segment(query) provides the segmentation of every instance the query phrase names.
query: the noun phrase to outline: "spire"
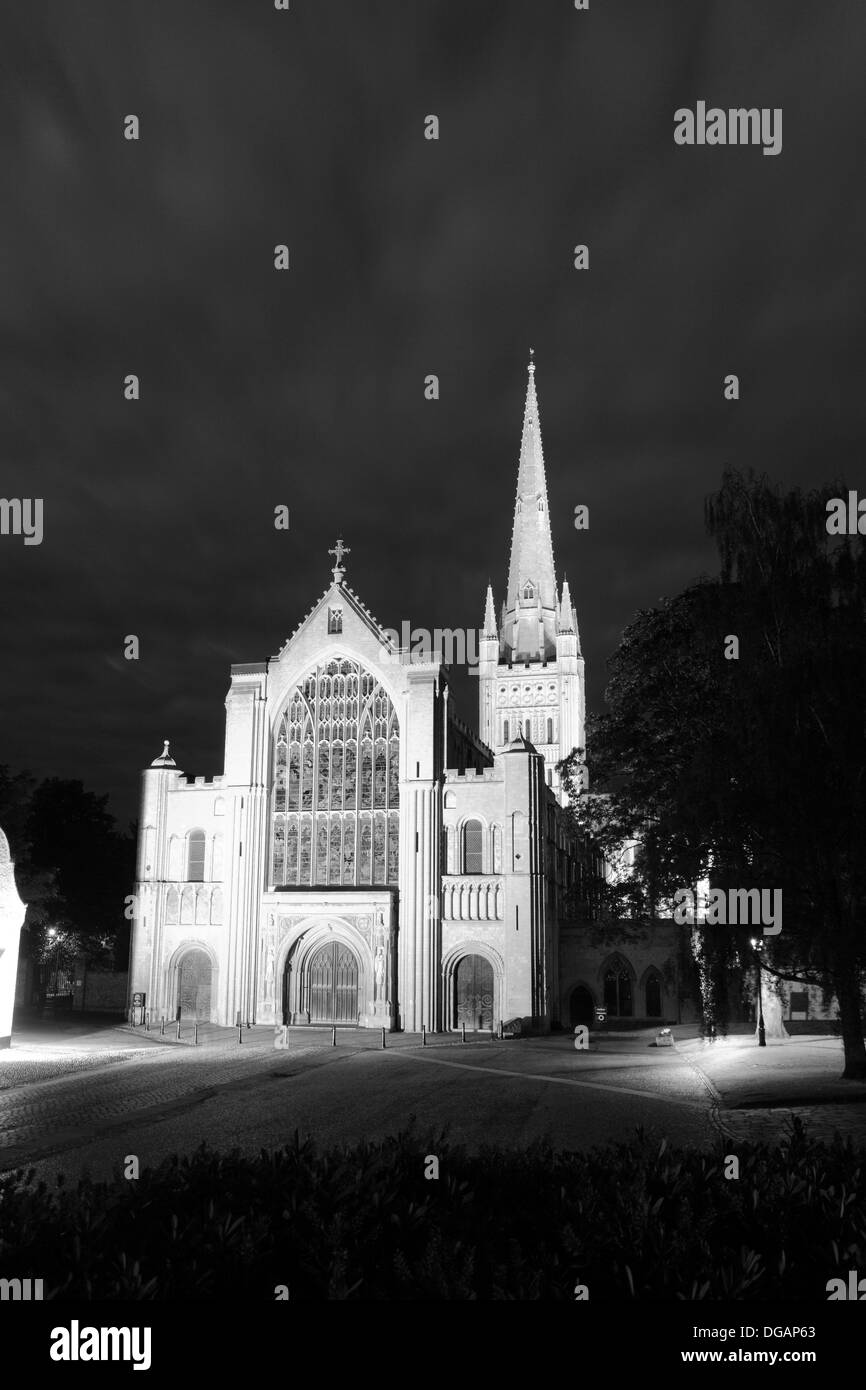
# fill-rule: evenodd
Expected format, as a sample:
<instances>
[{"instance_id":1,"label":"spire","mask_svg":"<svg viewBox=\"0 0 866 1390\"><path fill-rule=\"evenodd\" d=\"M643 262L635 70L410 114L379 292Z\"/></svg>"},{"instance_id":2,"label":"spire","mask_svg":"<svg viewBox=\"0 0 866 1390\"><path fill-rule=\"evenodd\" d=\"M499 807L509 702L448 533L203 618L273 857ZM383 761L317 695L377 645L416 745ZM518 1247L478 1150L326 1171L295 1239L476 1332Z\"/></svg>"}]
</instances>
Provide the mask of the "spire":
<instances>
[{"instance_id":1,"label":"spire","mask_svg":"<svg viewBox=\"0 0 866 1390\"><path fill-rule=\"evenodd\" d=\"M492 585L488 581L483 630L483 636L496 638L498 634L495 613Z\"/></svg>"},{"instance_id":2,"label":"spire","mask_svg":"<svg viewBox=\"0 0 866 1390\"><path fill-rule=\"evenodd\" d=\"M554 647L557 610L557 595L547 489L535 379L534 350L531 349L521 445L507 594L506 642L519 658L534 659L551 655ZM543 625L543 635L539 628L540 621Z\"/></svg>"},{"instance_id":3,"label":"spire","mask_svg":"<svg viewBox=\"0 0 866 1390\"><path fill-rule=\"evenodd\" d=\"M567 576L563 582L559 616L559 632L569 633L577 630L574 620L574 613Z\"/></svg>"}]
</instances>

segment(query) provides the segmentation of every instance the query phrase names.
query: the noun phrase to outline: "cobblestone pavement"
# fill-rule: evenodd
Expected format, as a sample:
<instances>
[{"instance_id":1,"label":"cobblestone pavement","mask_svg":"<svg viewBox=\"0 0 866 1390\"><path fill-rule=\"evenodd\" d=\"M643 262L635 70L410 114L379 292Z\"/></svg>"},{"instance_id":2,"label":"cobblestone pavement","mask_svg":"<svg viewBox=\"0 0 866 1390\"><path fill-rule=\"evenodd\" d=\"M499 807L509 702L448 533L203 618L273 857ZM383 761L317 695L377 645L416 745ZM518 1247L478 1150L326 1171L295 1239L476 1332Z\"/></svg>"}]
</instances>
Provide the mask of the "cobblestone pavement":
<instances>
[{"instance_id":1,"label":"cobblestone pavement","mask_svg":"<svg viewBox=\"0 0 866 1390\"><path fill-rule=\"evenodd\" d=\"M860 1146L866 1144L866 1083L841 1080L843 1061L841 1042L836 1038L803 1036L757 1048L753 1037L734 1037L709 1047L697 1039L678 1041L677 1049L705 1082L715 1101L715 1119L720 1128L737 1142L760 1141L778 1144L790 1129L792 1117L799 1118L810 1136L830 1143L836 1133Z\"/></svg>"},{"instance_id":2,"label":"cobblestone pavement","mask_svg":"<svg viewBox=\"0 0 866 1390\"><path fill-rule=\"evenodd\" d=\"M797 1116L803 1123L809 1136L831 1143L836 1133L860 1146L866 1145L866 1105L862 1103L744 1109L723 1109L717 1117L721 1128L737 1142L765 1142L777 1144L786 1136L792 1116Z\"/></svg>"},{"instance_id":3,"label":"cobblestone pavement","mask_svg":"<svg viewBox=\"0 0 866 1390\"><path fill-rule=\"evenodd\" d=\"M74 1073L91 1070L129 1060L138 1054L136 1049L107 1050L97 1054L81 1051L62 1050L55 1053L40 1049L16 1049L0 1054L0 1092Z\"/></svg>"},{"instance_id":4,"label":"cobblestone pavement","mask_svg":"<svg viewBox=\"0 0 866 1390\"><path fill-rule=\"evenodd\" d=\"M415 1035L390 1035L382 1052L380 1034L345 1030L332 1048L330 1031L294 1030L287 1049L275 1049L273 1028L246 1029L240 1046L233 1030L202 1031L198 1047L115 1028L100 1038L100 1050L88 1056L83 1039L57 1049L13 1049L0 1063L9 1083L0 1093L0 1174L32 1165L47 1179L58 1173L109 1176L130 1150L150 1165L173 1153L190 1153L203 1141L220 1150L237 1146L251 1153L289 1141L296 1129L326 1144L385 1137L412 1122L474 1147L484 1142L522 1145L540 1137L569 1149L630 1140L638 1125L677 1144L713 1145L721 1135L731 1144L764 1139L778 1144L791 1114L801 1115L813 1135L830 1139L836 1130L862 1144L866 1138L866 1104L841 1102L850 1093L833 1081L826 1104L805 1104L796 1088L839 1073L835 1055L815 1049L774 1056L705 1054L691 1045L658 1052L640 1035L606 1039L577 1054L569 1038L553 1037L502 1043L486 1038L433 1038L426 1050ZM788 1102L764 1091L782 1086L786 1074L792 1093ZM34 1082L32 1066L61 1068Z\"/></svg>"},{"instance_id":5,"label":"cobblestone pavement","mask_svg":"<svg viewBox=\"0 0 866 1390\"><path fill-rule=\"evenodd\" d=\"M272 1028L245 1033L245 1044L194 1047L155 1044L137 1051L123 1063L0 1091L0 1173L32 1166L48 1181L62 1171L68 1180L85 1171L108 1177L131 1151L149 1166L174 1153L191 1153L203 1141L222 1151L236 1146L251 1154L290 1141L295 1131L329 1144L386 1137L414 1122L423 1133L448 1131L455 1143L519 1145L544 1138L570 1149L632 1138L638 1125L675 1143L713 1143L709 1094L676 1052L652 1052L645 1040L630 1038L577 1054L568 1037L500 1043L487 1037L432 1040L425 1050L416 1036L389 1036L384 1052L375 1033L346 1033L331 1047L329 1033L293 1032L288 1050L274 1049Z\"/></svg>"}]
</instances>

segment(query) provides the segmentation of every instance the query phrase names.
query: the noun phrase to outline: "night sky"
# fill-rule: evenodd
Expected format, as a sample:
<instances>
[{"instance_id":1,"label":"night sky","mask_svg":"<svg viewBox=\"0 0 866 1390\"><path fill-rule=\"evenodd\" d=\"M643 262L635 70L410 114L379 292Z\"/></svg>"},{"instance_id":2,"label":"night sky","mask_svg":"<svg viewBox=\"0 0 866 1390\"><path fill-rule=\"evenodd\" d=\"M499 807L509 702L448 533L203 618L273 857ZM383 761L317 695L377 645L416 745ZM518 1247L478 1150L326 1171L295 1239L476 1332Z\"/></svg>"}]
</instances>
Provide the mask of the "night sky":
<instances>
[{"instance_id":1,"label":"night sky","mask_svg":"<svg viewBox=\"0 0 866 1390\"><path fill-rule=\"evenodd\" d=\"M567 0L293 0L287 14L267 0L21 0L0 19L0 135L4 190L0 228L0 496L44 498L43 545L0 536L0 763L85 781L124 820L136 815L139 773L168 739L186 774L221 774L229 664L273 655L330 582L330 548L341 530L351 550L346 579L384 626L478 627L490 577L499 609L505 590L529 346L534 347L558 578L567 572L581 625L591 708L601 703L607 662L633 613L717 567L702 508L726 465L752 466L789 485L815 486L838 475L866 488L862 453L866 408L866 9L861 2L597 0L582 14ZM783 149L676 147L673 111L697 104L783 108ZM465 679L463 714L477 723L475 683ZM125 374L141 376L141 401L124 401ZM575 504L590 505L590 531L573 530ZM140 636L141 660L123 660L123 637ZM590 271L573 269L575 244L590 245ZM741 400L723 399L726 373L740 375ZM289 244L291 270L273 269L275 244ZM439 374L441 400L424 401L426 374ZM277 504L290 507L290 531L274 531ZM425 115L439 116L439 142L424 140ZM141 121L139 142L122 138L128 113Z\"/></svg>"}]
</instances>

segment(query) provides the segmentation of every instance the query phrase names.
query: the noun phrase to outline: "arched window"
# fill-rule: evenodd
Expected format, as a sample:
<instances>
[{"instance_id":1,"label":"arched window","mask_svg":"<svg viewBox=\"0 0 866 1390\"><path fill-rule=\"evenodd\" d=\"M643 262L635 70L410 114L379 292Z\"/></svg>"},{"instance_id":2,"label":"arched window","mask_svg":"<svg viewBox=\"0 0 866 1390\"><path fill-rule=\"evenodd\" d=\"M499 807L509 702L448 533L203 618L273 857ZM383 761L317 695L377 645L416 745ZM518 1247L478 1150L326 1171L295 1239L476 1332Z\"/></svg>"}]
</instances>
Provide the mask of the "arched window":
<instances>
[{"instance_id":1,"label":"arched window","mask_svg":"<svg viewBox=\"0 0 866 1390\"><path fill-rule=\"evenodd\" d=\"M196 829L189 833L187 845L187 881L202 882L204 878L205 850L205 834L203 830Z\"/></svg>"},{"instance_id":2,"label":"arched window","mask_svg":"<svg viewBox=\"0 0 866 1390\"><path fill-rule=\"evenodd\" d=\"M523 594L524 600L532 600L535 596L533 583L528 582L524 585Z\"/></svg>"},{"instance_id":3,"label":"arched window","mask_svg":"<svg viewBox=\"0 0 866 1390\"><path fill-rule=\"evenodd\" d=\"M272 771L272 834L271 879L273 885L331 885L364 886L397 882L400 745L399 724L389 696L373 675L354 661L333 660L313 669L295 688L275 729Z\"/></svg>"},{"instance_id":4,"label":"arched window","mask_svg":"<svg viewBox=\"0 0 866 1390\"><path fill-rule=\"evenodd\" d=\"M169 888L166 899L166 925L174 925L178 924L179 918L179 895L176 888L173 886Z\"/></svg>"},{"instance_id":5,"label":"arched window","mask_svg":"<svg viewBox=\"0 0 866 1390\"><path fill-rule=\"evenodd\" d=\"M543 498L539 497L537 504L537 509L540 513L544 511L544 503Z\"/></svg>"},{"instance_id":6,"label":"arched window","mask_svg":"<svg viewBox=\"0 0 866 1390\"><path fill-rule=\"evenodd\" d=\"M605 1006L610 1016L629 1017L633 1014L631 975L624 961L614 958L604 976L604 992Z\"/></svg>"},{"instance_id":7,"label":"arched window","mask_svg":"<svg viewBox=\"0 0 866 1390\"><path fill-rule=\"evenodd\" d=\"M645 989L646 1017L657 1018L662 1016L662 987L660 975L653 973L646 980Z\"/></svg>"},{"instance_id":8,"label":"arched window","mask_svg":"<svg viewBox=\"0 0 866 1390\"><path fill-rule=\"evenodd\" d=\"M464 874L482 874L482 858L483 832L481 822L477 820L468 820L465 825L463 834L464 838L463 870Z\"/></svg>"}]
</instances>

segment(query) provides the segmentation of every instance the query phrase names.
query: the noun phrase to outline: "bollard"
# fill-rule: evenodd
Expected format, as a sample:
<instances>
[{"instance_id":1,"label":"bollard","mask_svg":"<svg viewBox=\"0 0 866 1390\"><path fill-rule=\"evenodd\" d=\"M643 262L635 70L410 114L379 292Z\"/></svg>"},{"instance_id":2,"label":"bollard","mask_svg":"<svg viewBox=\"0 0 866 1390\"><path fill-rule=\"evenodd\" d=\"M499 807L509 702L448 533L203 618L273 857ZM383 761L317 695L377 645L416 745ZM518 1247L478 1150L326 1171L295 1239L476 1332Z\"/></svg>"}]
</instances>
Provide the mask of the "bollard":
<instances>
[{"instance_id":1,"label":"bollard","mask_svg":"<svg viewBox=\"0 0 866 1390\"><path fill-rule=\"evenodd\" d=\"M165 1023L166 1021L164 1015L161 1020L161 1035L164 1036L165 1032Z\"/></svg>"},{"instance_id":2,"label":"bollard","mask_svg":"<svg viewBox=\"0 0 866 1390\"><path fill-rule=\"evenodd\" d=\"M150 1010L145 1010L145 1029L148 1034L150 1031Z\"/></svg>"},{"instance_id":3,"label":"bollard","mask_svg":"<svg viewBox=\"0 0 866 1390\"><path fill-rule=\"evenodd\" d=\"M466 1041L466 1031L465 1020L461 1025L461 1040L464 1044Z\"/></svg>"},{"instance_id":4,"label":"bollard","mask_svg":"<svg viewBox=\"0 0 866 1390\"><path fill-rule=\"evenodd\" d=\"M490 1034L491 1042L495 1042L495 1031L493 1026L491 1026Z\"/></svg>"},{"instance_id":5,"label":"bollard","mask_svg":"<svg viewBox=\"0 0 866 1390\"><path fill-rule=\"evenodd\" d=\"M426 1034L426 1024L422 1024L422 1046L426 1047L427 1043Z\"/></svg>"},{"instance_id":6,"label":"bollard","mask_svg":"<svg viewBox=\"0 0 866 1390\"><path fill-rule=\"evenodd\" d=\"M499 1025L499 1037L501 1041L503 1038L503 1022L500 1018Z\"/></svg>"},{"instance_id":7,"label":"bollard","mask_svg":"<svg viewBox=\"0 0 866 1390\"><path fill-rule=\"evenodd\" d=\"M336 1026L333 1026L332 1031L332 1046L336 1046L337 1038L337 1033Z\"/></svg>"},{"instance_id":8,"label":"bollard","mask_svg":"<svg viewBox=\"0 0 866 1390\"><path fill-rule=\"evenodd\" d=\"M383 1025L381 1032L382 1036L381 1041L381 1048L383 1051L386 1047L385 1035L386 1031Z\"/></svg>"},{"instance_id":9,"label":"bollard","mask_svg":"<svg viewBox=\"0 0 866 1390\"><path fill-rule=\"evenodd\" d=\"M180 1018L178 1018L176 1022L176 1041L179 1041L181 1024Z\"/></svg>"},{"instance_id":10,"label":"bollard","mask_svg":"<svg viewBox=\"0 0 866 1390\"><path fill-rule=\"evenodd\" d=\"M198 1025L197 1020L194 1025L194 1037L193 1041L194 1045L197 1045L198 1037L197 1038L198 1032Z\"/></svg>"},{"instance_id":11,"label":"bollard","mask_svg":"<svg viewBox=\"0 0 866 1390\"><path fill-rule=\"evenodd\" d=\"M241 1044L243 1040L243 1030L240 1021L237 1026L238 1032L238 1039L237 1037L238 1044Z\"/></svg>"}]
</instances>

